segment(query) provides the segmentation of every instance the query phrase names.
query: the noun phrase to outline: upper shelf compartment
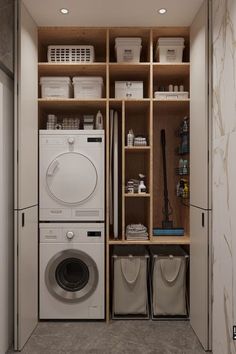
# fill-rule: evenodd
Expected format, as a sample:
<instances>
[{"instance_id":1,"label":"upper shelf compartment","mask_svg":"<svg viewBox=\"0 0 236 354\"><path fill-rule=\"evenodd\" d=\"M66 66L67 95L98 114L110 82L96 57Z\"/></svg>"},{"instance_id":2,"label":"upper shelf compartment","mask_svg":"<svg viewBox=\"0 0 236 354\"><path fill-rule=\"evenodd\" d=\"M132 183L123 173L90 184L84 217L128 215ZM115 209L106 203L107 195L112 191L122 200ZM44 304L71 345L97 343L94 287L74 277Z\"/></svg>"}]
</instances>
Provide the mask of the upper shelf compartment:
<instances>
[{"instance_id":1,"label":"upper shelf compartment","mask_svg":"<svg viewBox=\"0 0 236 354\"><path fill-rule=\"evenodd\" d=\"M190 55L189 54L190 51L189 46L189 28L187 27L158 27L154 29L153 30L153 59L154 63L160 61L156 57L156 48L158 41L159 37L180 37L184 38L184 45L185 47L183 53L183 62L189 62Z\"/></svg>"},{"instance_id":2,"label":"upper shelf compartment","mask_svg":"<svg viewBox=\"0 0 236 354\"><path fill-rule=\"evenodd\" d=\"M94 46L95 54L95 62L106 62L107 57L106 48L106 38L107 30L103 28L90 28L68 27L41 27L38 31L39 62L47 62L47 50L49 45L90 45Z\"/></svg>"},{"instance_id":3,"label":"upper shelf compartment","mask_svg":"<svg viewBox=\"0 0 236 354\"><path fill-rule=\"evenodd\" d=\"M113 28L109 30L109 61L112 62L116 62L115 41L116 38L125 37L131 38L132 37L141 38L142 42L141 44L142 46L141 53L140 62L150 62L150 29L142 28Z\"/></svg>"}]
</instances>

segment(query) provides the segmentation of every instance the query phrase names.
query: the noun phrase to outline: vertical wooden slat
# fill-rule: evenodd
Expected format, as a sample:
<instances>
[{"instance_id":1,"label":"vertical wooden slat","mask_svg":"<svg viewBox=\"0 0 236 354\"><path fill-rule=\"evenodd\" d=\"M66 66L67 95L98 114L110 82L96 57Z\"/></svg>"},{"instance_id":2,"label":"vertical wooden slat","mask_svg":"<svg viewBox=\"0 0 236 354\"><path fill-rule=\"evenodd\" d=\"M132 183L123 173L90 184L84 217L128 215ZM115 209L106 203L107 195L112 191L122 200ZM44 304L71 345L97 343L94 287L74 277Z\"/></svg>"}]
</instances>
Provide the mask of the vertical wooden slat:
<instances>
[{"instance_id":1,"label":"vertical wooden slat","mask_svg":"<svg viewBox=\"0 0 236 354\"><path fill-rule=\"evenodd\" d=\"M125 217L125 101L122 101L122 240L125 240L125 222L126 224Z\"/></svg>"},{"instance_id":2,"label":"vertical wooden slat","mask_svg":"<svg viewBox=\"0 0 236 354\"><path fill-rule=\"evenodd\" d=\"M153 30L150 30L150 115L149 119L150 119L149 125L149 129L150 149L150 200L150 213L149 217L150 217L149 223L150 237L150 241L154 240L153 239L153 170L154 172L153 165Z\"/></svg>"},{"instance_id":3,"label":"vertical wooden slat","mask_svg":"<svg viewBox=\"0 0 236 354\"><path fill-rule=\"evenodd\" d=\"M109 195L110 187L109 178L109 174L110 148L109 150L110 142L110 135L109 130L110 132L109 111L109 91L110 93L109 86L109 31L107 28L106 35L106 243L105 247L106 253L106 294L105 301L106 317L106 321L109 322L110 318L110 311L109 307L110 301L110 271L109 267L110 263L109 260L110 256L109 251L110 226L109 217L109 211L110 207L109 202Z\"/></svg>"}]
</instances>

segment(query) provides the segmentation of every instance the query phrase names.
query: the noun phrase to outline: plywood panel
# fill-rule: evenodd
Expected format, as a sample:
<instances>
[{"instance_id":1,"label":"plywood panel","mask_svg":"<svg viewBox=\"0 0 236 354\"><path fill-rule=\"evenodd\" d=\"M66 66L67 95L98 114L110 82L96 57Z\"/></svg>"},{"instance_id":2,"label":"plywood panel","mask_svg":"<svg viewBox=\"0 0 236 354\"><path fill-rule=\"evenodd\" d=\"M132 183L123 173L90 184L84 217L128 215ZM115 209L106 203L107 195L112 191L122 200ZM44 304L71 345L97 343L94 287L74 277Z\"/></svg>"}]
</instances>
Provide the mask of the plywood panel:
<instances>
[{"instance_id":1,"label":"plywood panel","mask_svg":"<svg viewBox=\"0 0 236 354\"><path fill-rule=\"evenodd\" d=\"M172 217L174 222L174 227L184 227L187 233L189 229L189 208L181 203L181 199L176 196L176 186L180 177L176 176L175 168L178 167L178 164L180 156L176 155L175 150L181 140L176 136L175 132L179 127L183 120L184 116L188 115L188 110L184 109L180 110L172 109L169 106L163 107L156 107L154 111L154 116L153 137L154 141L153 150L154 148L153 157L153 227L161 227L161 224L163 217L162 209L164 205L163 184L163 176L162 155L160 137L160 133L161 129L165 129L166 133L166 145L167 167L169 197L170 203L173 209L173 213Z\"/></svg>"}]
</instances>

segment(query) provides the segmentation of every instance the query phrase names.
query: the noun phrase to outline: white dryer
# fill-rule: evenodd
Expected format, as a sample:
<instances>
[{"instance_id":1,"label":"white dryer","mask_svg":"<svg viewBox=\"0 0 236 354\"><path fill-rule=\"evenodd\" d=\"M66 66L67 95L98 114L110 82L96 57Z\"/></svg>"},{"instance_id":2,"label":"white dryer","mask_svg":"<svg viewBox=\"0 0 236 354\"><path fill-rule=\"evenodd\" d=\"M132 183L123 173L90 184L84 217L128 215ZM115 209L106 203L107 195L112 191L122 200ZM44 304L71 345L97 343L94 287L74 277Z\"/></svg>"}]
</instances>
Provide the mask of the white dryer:
<instances>
[{"instance_id":1,"label":"white dryer","mask_svg":"<svg viewBox=\"0 0 236 354\"><path fill-rule=\"evenodd\" d=\"M79 223L75 224L67 223L44 223L40 225L40 280L39 313L40 319L104 319L104 303L105 299L104 292L104 224L100 223Z\"/></svg>"},{"instance_id":2,"label":"white dryer","mask_svg":"<svg viewBox=\"0 0 236 354\"><path fill-rule=\"evenodd\" d=\"M63 130L48 131L46 130L40 130L40 154L39 158L40 162L40 190L39 194L40 212L40 221L58 221L64 221L68 220L73 221L104 221L104 157L105 153L104 148L104 131L98 130L85 131Z\"/></svg>"}]
</instances>

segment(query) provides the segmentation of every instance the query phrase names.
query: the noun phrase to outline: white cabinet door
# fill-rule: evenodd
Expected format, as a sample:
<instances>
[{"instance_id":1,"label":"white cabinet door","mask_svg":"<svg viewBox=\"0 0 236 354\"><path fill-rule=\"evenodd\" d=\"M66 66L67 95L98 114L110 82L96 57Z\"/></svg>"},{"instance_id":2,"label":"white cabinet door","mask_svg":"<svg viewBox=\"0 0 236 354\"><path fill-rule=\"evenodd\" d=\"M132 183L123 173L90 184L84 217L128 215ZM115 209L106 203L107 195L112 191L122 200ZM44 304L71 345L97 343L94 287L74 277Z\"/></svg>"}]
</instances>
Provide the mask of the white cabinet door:
<instances>
[{"instance_id":1,"label":"white cabinet door","mask_svg":"<svg viewBox=\"0 0 236 354\"><path fill-rule=\"evenodd\" d=\"M15 92L16 90L15 105L15 166L15 209L22 209L37 204L38 196L38 108L37 104L38 92L38 81L37 66L38 60L37 37L37 26L22 3L20 1L19 18L19 29L17 35L18 40L17 42L16 73Z\"/></svg>"},{"instance_id":2,"label":"white cabinet door","mask_svg":"<svg viewBox=\"0 0 236 354\"><path fill-rule=\"evenodd\" d=\"M15 242L15 317L14 346L15 350L21 350L37 325L38 319L38 207L37 206L19 211L15 211L15 234L18 242Z\"/></svg>"},{"instance_id":3,"label":"white cabinet door","mask_svg":"<svg viewBox=\"0 0 236 354\"><path fill-rule=\"evenodd\" d=\"M205 350L210 349L210 340L211 336L210 329L211 316L210 297L209 260L209 229L211 212L206 210L194 207L190 207L190 233L191 237L190 258L190 321L191 325L203 346Z\"/></svg>"},{"instance_id":4,"label":"white cabinet door","mask_svg":"<svg viewBox=\"0 0 236 354\"><path fill-rule=\"evenodd\" d=\"M190 28L190 150L191 154L190 165L190 186L191 190L190 197L190 204L205 209L209 209L209 193L208 189L209 167L208 161L209 139L208 98L208 83L209 85L208 73L208 1L204 1Z\"/></svg>"},{"instance_id":5,"label":"white cabinet door","mask_svg":"<svg viewBox=\"0 0 236 354\"><path fill-rule=\"evenodd\" d=\"M38 318L38 210L37 206L38 192L38 133L37 92L38 83L37 76L37 27L21 1L17 1L16 4L18 12L18 26L15 26L16 30L15 71L15 92L14 137L15 141L14 148L15 169L14 182L15 186L14 201L15 216L14 231L14 273L15 277L14 298L15 303L14 310L14 348L20 351L24 345L37 324Z\"/></svg>"}]
</instances>

